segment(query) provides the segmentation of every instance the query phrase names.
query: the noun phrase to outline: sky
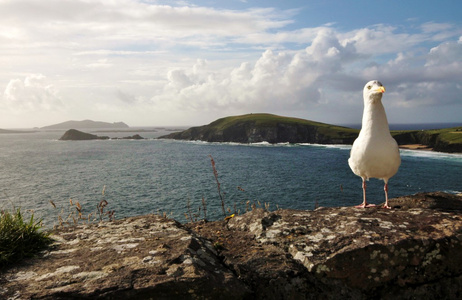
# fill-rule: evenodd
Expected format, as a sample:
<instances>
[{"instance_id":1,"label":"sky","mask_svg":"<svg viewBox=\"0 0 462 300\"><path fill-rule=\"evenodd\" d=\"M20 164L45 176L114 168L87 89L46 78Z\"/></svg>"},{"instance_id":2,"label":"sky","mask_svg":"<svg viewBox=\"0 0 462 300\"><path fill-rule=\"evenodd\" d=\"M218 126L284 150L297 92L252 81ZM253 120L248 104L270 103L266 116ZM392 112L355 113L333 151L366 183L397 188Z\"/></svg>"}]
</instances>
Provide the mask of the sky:
<instances>
[{"instance_id":1,"label":"sky","mask_svg":"<svg viewBox=\"0 0 462 300\"><path fill-rule=\"evenodd\" d=\"M271 113L335 124L360 124L363 108L362 89L369 80L380 80L387 89L382 99L390 124L413 123L462 122L462 1L393 0L361 1L330 0L318 1L233 0L219 1L206 0L176 1L137 0L0 0L0 128L29 128L46 126L70 120L121 121L131 126L193 126L207 124L221 117L251 113Z\"/></svg>"}]
</instances>

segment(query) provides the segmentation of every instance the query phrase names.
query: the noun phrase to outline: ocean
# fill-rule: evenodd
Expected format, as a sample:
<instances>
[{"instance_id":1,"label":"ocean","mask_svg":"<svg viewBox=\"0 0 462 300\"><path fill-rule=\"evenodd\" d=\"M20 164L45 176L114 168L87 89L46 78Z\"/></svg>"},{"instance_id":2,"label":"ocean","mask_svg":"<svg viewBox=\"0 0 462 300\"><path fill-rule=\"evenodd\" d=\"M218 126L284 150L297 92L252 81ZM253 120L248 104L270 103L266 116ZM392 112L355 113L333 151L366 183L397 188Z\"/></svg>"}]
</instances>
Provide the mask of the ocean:
<instances>
[{"instance_id":1,"label":"ocean","mask_svg":"<svg viewBox=\"0 0 462 300\"><path fill-rule=\"evenodd\" d=\"M82 216L95 215L97 205L103 200L108 201L104 211L115 210L115 219L151 213L165 214L181 222L187 222L185 215L202 220L205 206L207 219L215 220L223 217L220 199L210 157L214 159L221 191L228 214L236 212L243 213L253 205L273 209L284 208L311 210L318 206L350 206L360 204L362 200L361 179L352 173L347 163L350 145L271 144L263 143L246 145L240 144L161 140L155 138L170 132L163 128L148 128L149 131L139 132L146 140L58 141L64 131L40 131L33 133L11 134L0 134L0 209L10 209L16 207L34 211L35 216L43 219L44 226L50 228L59 223L59 217L65 219L71 214L75 217L78 212L74 203L80 203ZM401 150L402 163L398 173L389 182L389 198L421 192L443 191L454 193L462 193L462 154L451 154L423 151ZM367 192L369 202L378 204L384 202L383 181L370 179ZM99 132L95 134L116 137L132 135L138 132Z\"/></svg>"}]
</instances>

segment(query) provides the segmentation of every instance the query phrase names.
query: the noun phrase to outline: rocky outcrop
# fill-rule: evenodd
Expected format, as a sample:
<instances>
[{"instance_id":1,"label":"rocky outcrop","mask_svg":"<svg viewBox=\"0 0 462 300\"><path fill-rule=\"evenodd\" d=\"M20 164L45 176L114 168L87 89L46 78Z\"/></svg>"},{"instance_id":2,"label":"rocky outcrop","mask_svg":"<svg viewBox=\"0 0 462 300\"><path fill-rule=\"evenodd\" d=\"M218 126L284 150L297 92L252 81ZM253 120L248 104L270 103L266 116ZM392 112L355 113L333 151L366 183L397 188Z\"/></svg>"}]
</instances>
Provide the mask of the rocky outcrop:
<instances>
[{"instance_id":1,"label":"rocky outcrop","mask_svg":"<svg viewBox=\"0 0 462 300\"><path fill-rule=\"evenodd\" d=\"M63 135L59 140L70 140L74 141L85 140L104 140L111 139L107 136L99 136L88 133L83 132L73 129L69 129L71 130L66 131ZM134 134L136 135L119 138L111 138L114 139L131 139L138 140L145 139L138 134Z\"/></svg>"},{"instance_id":2,"label":"rocky outcrop","mask_svg":"<svg viewBox=\"0 0 462 300\"><path fill-rule=\"evenodd\" d=\"M108 139L110 138L106 136L102 137L88 133L83 132L73 129L69 129L71 130L66 131L63 135L59 140L71 140L75 141L82 140L89 140Z\"/></svg>"},{"instance_id":3,"label":"rocky outcrop","mask_svg":"<svg viewBox=\"0 0 462 300\"><path fill-rule=\"evenodd\" d=\"M53 233L57 243L39 257L4 271L0 276L0 298L25 299L105 298L110 299L177 299L424 299L459 299L462 291L462 197L443 193L429 193L397 198L390 200L393 209L389 210L379 208L359 209L348 207L319 208L313 211L279 210L271 212L260 209L223 221L190 223L185 225L154 215L136 217L110 222L62 229Z\"/></svg>"},{"instance_id":4,"label":"rocky outcrop","mask_svg":"<svg viewBox=\"0 0 462 300\"><path fill-rule=\"evenodd\" d=\"M179 223L156 215L149 215L87 226L80 226L57 231L53 237L56 241L52 249L43 253L40 258L27 262L23 265L9 270L0 276L0 299L11 297L15 299L61 299L84 298L133 299L171 299L200 298L212 299L227 298L244 298L251 293L248 287L235 276L232 271L223 265L212 243L183 228Z\"/></svg>"},{"instance_id":5,"label":"rocky outcrop","mask_svg":"<svg viewBox=\"0 0 462 300\"><path fill-rule=\"evenodd\" d=\"M145 139L138 134L136 134L132 136L123 137L120 139L127 139L140 140Z\"/></svg>"}]
</instances>

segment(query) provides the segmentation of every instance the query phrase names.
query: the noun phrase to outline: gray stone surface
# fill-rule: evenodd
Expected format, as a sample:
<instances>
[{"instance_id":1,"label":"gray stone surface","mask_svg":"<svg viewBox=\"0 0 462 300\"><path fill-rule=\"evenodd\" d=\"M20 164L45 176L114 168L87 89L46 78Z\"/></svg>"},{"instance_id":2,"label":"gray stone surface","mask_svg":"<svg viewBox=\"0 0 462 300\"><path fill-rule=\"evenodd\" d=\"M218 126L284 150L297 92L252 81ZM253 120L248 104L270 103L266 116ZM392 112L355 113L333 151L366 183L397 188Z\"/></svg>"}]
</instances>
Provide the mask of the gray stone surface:
<instances>
[{"instance_id":1,"label":"gray stone surface","mask_svg":"<svg viewBox=\"0 0 462 300\"><path fill-rule=\"evenodd\" d=\"M3 271L0 275L0 299L67 299L71 298L142 299L396 299L461 299L462 292L462 197L443 193L428 193L391 199L392 210L378 208L358 209L350 207L330 208L319 208L313 211L281 210L270 212L260 209L226 220L214 222L199 222L182 225L172 220L153 215L136 217L110 222L62 229L54 233L55 245L37 257Z\"/></svg>"},{"instance_id":2,"label":"gray stone surface","mask_svg":"<svg viewBox=\"0 0 462 300\"><path fill-rule=\"evenodd\" d=\"M183 229L177 222L153 215L110 222L61 230L52 237L57 241L51 249L43 253L40 257L8 270L0 278L0 299L57 299L82 298L115 298L120 299L137 298L142 299L200 298L204 297L210 299L231 295L242 298L249 292L246 286L235 277L233 273L222 265L212 244Z\"/></svg>"}]
</instances>

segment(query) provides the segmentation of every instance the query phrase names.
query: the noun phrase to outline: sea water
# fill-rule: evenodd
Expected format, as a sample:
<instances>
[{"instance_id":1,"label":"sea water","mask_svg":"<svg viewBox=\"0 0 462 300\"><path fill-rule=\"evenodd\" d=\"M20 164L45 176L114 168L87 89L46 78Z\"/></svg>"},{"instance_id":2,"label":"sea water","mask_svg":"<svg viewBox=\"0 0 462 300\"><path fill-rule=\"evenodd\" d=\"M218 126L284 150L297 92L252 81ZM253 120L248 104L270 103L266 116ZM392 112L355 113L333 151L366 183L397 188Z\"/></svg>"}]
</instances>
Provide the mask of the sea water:
<instances>
[{"instance_id":1,"label":"sea water","mask_svg":"<svg viewBox=\"0 0 462 300\"><path fill-rule=\"evenodd\" d=\"M33 210L36 216L43 218L45 226L50 227L58 223L58 215L64 219L71 213L76 214L76 207L69 204L79 202L83 216L96 212L97 205L103 200L109 202L105 210L115 210L115 218L155 213L164 213L182 222L186 222L185 214L200 219L204 217L204 200L207 219L212 220L224 217L221 204L223 200L227 214L238 212L243 213L252 205L270 208L313 209L317 206L350 206L360 204L362 200L361 179L352 173L347 162L351 147L346 145L272 144L265 143L253 144L217 143L165 140L155 139L166 132L163 128L155 131L140 133L146 140L120 140L58 141L63 132L55 131L0 135L0 210L19 206L24 210ZM401 150L402 163L398 172L389 182L389 198L421 192L442 191L454 193L462 192L462 155L422 151ZM370 203L380 203L384 201L383 182L372 178L368 183L367 196ZM98 133L98 135L125 136L135 133L110 133ZM217 176L213 172L211 156L214 160Z\"/></svg>"}]
</instances>

